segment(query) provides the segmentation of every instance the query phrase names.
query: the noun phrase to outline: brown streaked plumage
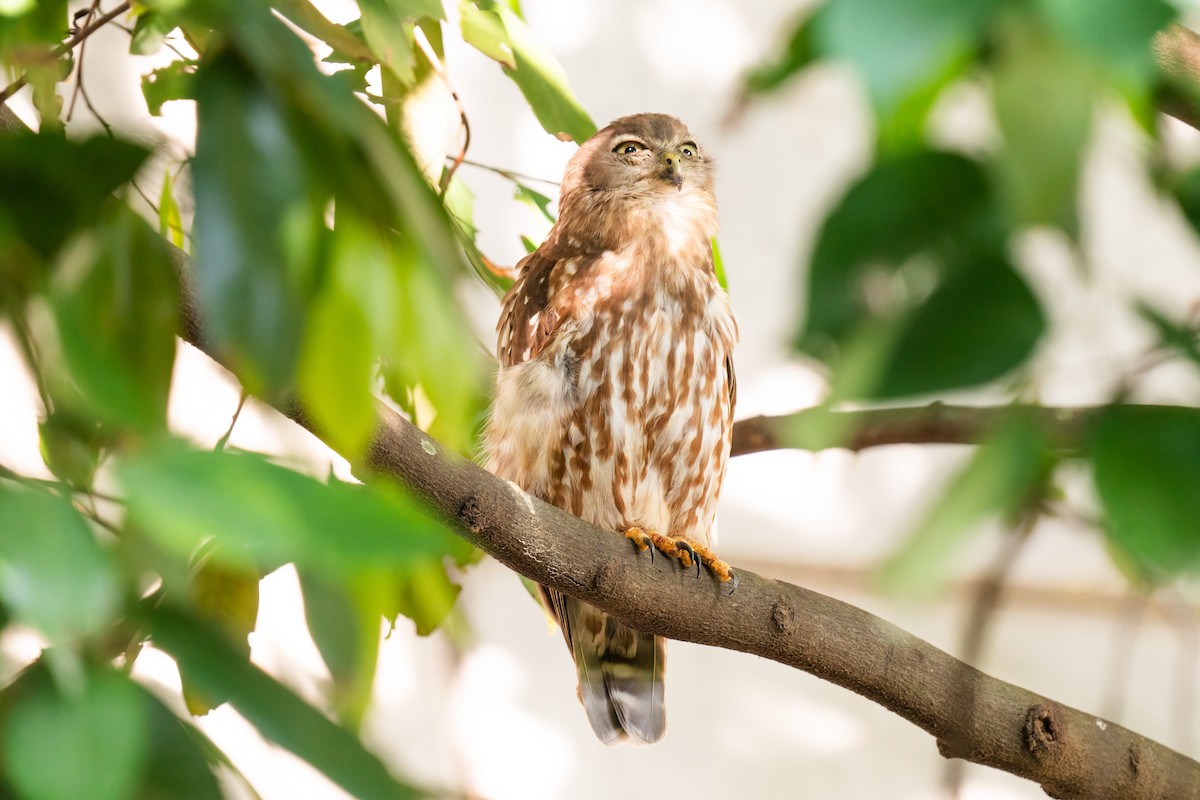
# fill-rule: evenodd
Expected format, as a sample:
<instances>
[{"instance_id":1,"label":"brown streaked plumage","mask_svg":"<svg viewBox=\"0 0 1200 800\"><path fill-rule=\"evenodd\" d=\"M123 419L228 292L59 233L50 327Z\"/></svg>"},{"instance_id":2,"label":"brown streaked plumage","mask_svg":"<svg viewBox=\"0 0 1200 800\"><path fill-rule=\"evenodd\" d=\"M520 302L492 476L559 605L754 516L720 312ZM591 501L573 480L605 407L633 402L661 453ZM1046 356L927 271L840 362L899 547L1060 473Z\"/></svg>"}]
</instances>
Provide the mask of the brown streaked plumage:
<instances>
[{"instance_id":1,"label":"brown streaked plumage","mask_svg":"<svg viewBox=\"0 0 1200 800\"><path fill-rule=\"evenodd\" d=\"M728 568L711 553L716 505L728 458L736 387L731 357L738 330L728 301L715 278L711 246L717 222L711 163L682 123L666 115L642 114L618 119L586 141L568 164L562 185L558 220L543 244L518 265L518 279L504 299L498 329L499 376L488 440L488 468L534 495L592 523L626 535L644 552L650 545L690 566L697 559L724 582L731 578ZM663 687L665 648L663 640L633 630L600 611L553 590L543 589L543 599L561 626L579 672L580 696L594 731L605 742L655 742L666 732Z\"/></svg>"}]
</instances>

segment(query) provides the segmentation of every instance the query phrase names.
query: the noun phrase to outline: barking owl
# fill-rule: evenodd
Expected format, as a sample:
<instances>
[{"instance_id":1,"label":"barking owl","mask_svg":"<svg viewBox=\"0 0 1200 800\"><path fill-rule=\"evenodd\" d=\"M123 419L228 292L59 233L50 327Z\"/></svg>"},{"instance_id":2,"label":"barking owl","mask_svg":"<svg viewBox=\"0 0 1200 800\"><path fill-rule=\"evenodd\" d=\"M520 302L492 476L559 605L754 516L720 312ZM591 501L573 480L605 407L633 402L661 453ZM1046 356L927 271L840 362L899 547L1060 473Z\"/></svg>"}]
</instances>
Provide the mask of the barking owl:
<instances>
[{"instance_id":1,"label":"barking owl","mask_svg":"<svg viewBox=\"0 0 1200 800\"><path fill-rule=\"evenodd\" d=\"M711 242L718 228L711 162L682 122L663 114L641 114L617 119L585 142L567 165L561 189L558 220L542 245L518 265L518 278L504 299L498 327L499 377L487 439L488 469L536 496L593 524L627 536L639 551L660 551L699 571L701 563L720 581L731 581L730 569L712 553L716 506L729 455L736 386L731 354L739 333L728 299L716 279ZM544 587L541 595L562 630L577 667L580 697L594 732L604 743L658 741L665 733L664 675L665 641L630 628L596 608Z\"/></svg>"}]
</instances>

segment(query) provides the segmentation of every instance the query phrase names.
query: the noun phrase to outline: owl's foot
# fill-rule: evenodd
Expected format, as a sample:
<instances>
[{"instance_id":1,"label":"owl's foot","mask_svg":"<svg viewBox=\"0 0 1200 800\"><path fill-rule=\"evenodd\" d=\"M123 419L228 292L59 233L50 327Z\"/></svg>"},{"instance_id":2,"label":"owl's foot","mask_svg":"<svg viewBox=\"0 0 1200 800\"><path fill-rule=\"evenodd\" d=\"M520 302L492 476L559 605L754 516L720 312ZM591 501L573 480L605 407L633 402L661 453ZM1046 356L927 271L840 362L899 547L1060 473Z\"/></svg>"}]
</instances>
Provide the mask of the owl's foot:
<instances>
[{"instance_id":1,"label":"owl's foot","mask_svg":"<svg viewBox=\"0 0 1200 800\"><path fill-rule=\"evenodd\" d=\"M631 527L625 531L624 536L634 542L640 552L650 551L652 559L655 550L680 561L685 568L689 568L695 563L698 577L701 564L723 583L732 581L731 593L737 589L739 579L732 572L727 564L716 556L708 547L684 537L671 537L637 527Z\"/></svg>"}]
</instances>

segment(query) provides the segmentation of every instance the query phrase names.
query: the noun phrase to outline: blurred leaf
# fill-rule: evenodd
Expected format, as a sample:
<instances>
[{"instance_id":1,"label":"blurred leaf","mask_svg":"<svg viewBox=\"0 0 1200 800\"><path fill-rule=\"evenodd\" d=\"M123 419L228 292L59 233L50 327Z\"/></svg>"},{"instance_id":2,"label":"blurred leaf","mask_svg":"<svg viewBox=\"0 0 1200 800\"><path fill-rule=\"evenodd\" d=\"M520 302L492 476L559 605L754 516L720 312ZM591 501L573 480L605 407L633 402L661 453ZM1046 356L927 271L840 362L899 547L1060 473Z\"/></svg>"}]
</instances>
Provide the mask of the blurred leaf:
<instances>
[{"instance_id":1,"label":"blurred leaf","mask_svg":"<svg viewBox=\"0 0 1200 800\"><path fill-rule=\"evenodd\" d=\"M1156 72L1151 43L1155 34L1167 27L1179 12L1164 0L1090 0L1086 4L1071 0L1037 0L1039 9L1058 35L1086 51L1107 68L1119 79L1142 89L1148 88Z\"/></svg>"},{"instance_id":2,"label":"blurred leaf","mask_svg":"<svg viewBox=\"0 0 1200 800\"><path fill-rule=\"evenodd\" d=\"M993 95L997 121L1006 141L999 160L999 177L1017 221L1024 224L1050 224L1074 234L1077 226L1076 200L1083 153L1090 134L1096 77L1087 64L1039 31L1014 24L994 74Z\"/></svg>"},{"instance_id":3,"label":"blurred leaf","mask_svg":"<svg viewBox=\"0 0 1200 800\"><path fill-rule=\"evenodd\" d=\"M171 62L167 66L150 71L142 77L142 91L150 115L159 116L162 112L162 105L166 102L185 99L194 99L196 80L196 62L179 60Z\"/></svg>"},{"instance_id":4,"label":"blurred leaf","mask_svg":"<svg viewBox=\"0 0 1200 800\"><path fill-rule=\"evenodd\" d=\"M890 115L902 100L942 77L948 65L957 62L967 64L963 56L979 47L982 32L999 0L913 0L903 3L880 3L873 0L833 0L815 19L814 37L822 56L848 59L858 67L876 106L884 116Z\"/></svg>"},{"instance_id":5,"label":"blurred leaf","mask_svg":"<svg viewBox=\"0 0 1200 800\"><path fill-rule=\"evenodd\" d=\"M351 582L334 582L301 570L299 574L306 622L313 640L333 679L333 703L343 724L355 730L360 726L370 700L378 658L383 612L388 584L382 573L372 571L360 574Z\"/></svg>"},{"instance_id":6,"label":"blurred leaf","mask_svg":"<svg viewBox=\"0 0 1200 800\"><path fill-rule=\"evenodd\" d=\"M1177 179L1171 189L1185 217L1195 231L1200 232L1200 169L1191 169Z\"/></svg>"},{"instance_id":7,"label":"blurred leaf","mask_svg":"<svg viewBox=\"0 0 1200 800\"><path fill-rule=\"evenodd\" d=\"M405 85L410 85L414 82L416 61L414 52L413 31L417 18L426 17L441 20L444 14L440 0L360 0L362 28L366 42L384 65L390 68L397 78Z\"/></svg>"},{"instance_id":8,"label":"blurred leaf","mask_svg":"<svg viewBox=\"0 0 1200 800\"><path fill-rule=\"evenodd\" d=\"M190 619L172 611L159 609L149 615L154 643L186 667L195 678L199 688L212 695L228 695L232 706L265 737L295 754L316 768L356 798L409 798L424 794L392 777L376 756L367 751L351 733L336 725L281 684L233 652L223 638Z\"/></svg>"},{"instance_id":9,"label":"blurred leaf","mask_svg":"<svg viewBox=\"0 0 1200 800\"><path fill-rule=\"evenodd\" d=\"M460 0L461 29L464 40L501 64L505 72L517 84L544 130L562 140L573 140L580 144L597 131L596 127L570 90L566 75L553 55L512 8L494 0Z\"/></svg>"},{"instance_id":10,"label":"blurred leaf","mask_svg":"<svg viewBox=\"0 0 1200 800\"><path fill-rule=\"evenodd\" d=\"M971 263L952 273L899 327L875 397L894 398L974 386L1002 376L1027 360L1046 329L1046 321L1034 294L1010 265L992 255L980 252L967 254Z\"/></svg>"},{"instance_id":11,"label":"blurred leaf","mask_svg":"<svg viewBox=\"0 0 1200 800\"><path fill-rule=\"evenodd\" d=\"M323 41L334 50L324 61L332 63L349 63L359 65L368 65L376 62L376 57L363 39L361 18L344 25L338 25L330 21L309 0L275 0L272 7L295 24Z\"/></svg>"},{"instance_id":12,"label":"blurred leaf","mask_svg":"<svg viewBox=\"0 0 1200 800\"><path fill-rule=\"evenodd\" d=\"M1135 407L1115 406L1106 411L1093 426L1089 447L1094 464L1094 479L1109 522L1106 531L1115 545L1136 560L1150 575L1161 578L1195 570L1200 564L1200 534L1196 522L1200 517L1200 494L1195 491L1194 471L1200 460L1200 413L1191 408L1161 409L1150 415Z\"/></svg>"},{"instance_id":13,"label":"blurred leaf","mask_svg":"<svg viewBox=\"0 0 1200 800\"><path fill-rule=\"evenodd\" d=\"M173 191L173 179L169 170L164 170L163 181L159 199L159 234L178 248L183 249L185 245L182 217L179 207L174 198Z\"/></svg>"},{"instance_id":14,"label":"blurred leaf","mask_svg":"<svg viewBox=\"0 0 1200 800\"><path fill-rule=\"evenodd\" d=\"M822 5L813 11L807 12L794 24L783 52L776 58L764 61L752 69L745 77L743 91L748 94L761 94L776 90L787 82L789 78L811 65L818 57L814 42L814 28L819 26L817 19L830 6Z\"/></svg>"},{"instance_id":15,"label":"blurred leaf","mask_svg":"<svg viewBox=\"0 0 1200 800\"><path fill-rule=\"evenodd\" d=\"M975 161L947 152L919 151L881 161L855 183L826 219L817 240L809 275L804 328L796 343L801 350L825 359L832 357L837 343L849 335L861 320L878 310L879 301L867 283L875 271L891 271L921 251L944 244L978 222L988 205L989 188L983 171Z\"/></svg>"},{"instance_id":16,"label":"blurred leaf","mask_svg":"<svg viewBox=\"0 0 1200 800\"><path fill-rule=\"evenodd\" d=\"M431 265L418 260L416 254L397 241L392 251L393 266L401 287L401 303L394 356L385 365L384 375L390 385L419 385L437 415L432 422L420 421L439 441L466 456L473 451L475 433L489 402L484 376L485 356L462 317L462 313L443 276Z\"/></svg>"},{"instance_id":17,"label":"blurred leaf","mask_svg":"<svg viewBox=\"0 0 1200 800\"><path fill-rule=\"evenodd\" d=\"M188 596L191 608L200 620L209 623L212 630L226 635L232 652L240 653L248 662L250 657L249 635L255 629L259 607L259 588L260 576L257 572L228 568L212 557L211 551L201 557L189 584ZM226 701L228 697L206 696L196 690L187 671L181 668L184 699L189 712L194 715L203 715Z\"/></svg>"},{"instance_id":18,"label":"blurred leaf","mask_svg":"<svg viewBox=\"0 0 1200 800\"><path fill-rule=\"evenodd\" d=\"M177 276L162 238L129 208L118 208L103 222L94 239L67 253L51 287L50 297L67 367L89 408L99 420L136 428L164 428L175 353L178 295Z\"/></svg>"},{"instance_id":19,"label":"blurred leaf","mask_svg":"<svg viewBox=\"0 0 1200 800\"><path fill-rule=\"evenodd\" d=\"M21 58L20 48L39 42L48 46L56 45L65 37L68 25L68 0L16 0L12 15L0 15L0 54L7 59Z\"/></svg>"},{"instance_id":20,"label":"blurred leaf","mask_svg":"<svg viewBox=\"0 0 1200 800\"><path fill-rule=\"evenodd\" d=\"M468 260L478 277L500 298L513 284L512 278L499 275L476 245L477 230L473 224L474 196L464 181L456 175L450 182L444 198L446 208Z\"/></svg>"},{"instance_id":21,"label":"blurred leaf","mask_svg":"<svg viewBox=\"0 0 1200 800\"><path fill-rule=\"evenodd\" d=\"M311 309L297 376L299 388L309 411L329 443L335 450L352 458L363 452L369 441L375 422L374 398L371 392L375 361L371 330L362 308L354 297L335 286L328 287L316 299Z\"/></svg>"},{"instance_id":22,"label":"blurred leaf","mask_svg":"<svg viewBox=\"0 0 1200 800\"><path fill-rule=\"evenodd\" d=\"M1139 303L1137 309L1140 315L1154 326L1163 344L1174 348L1178 353L1191 360L1196 366L1200 366L1200 333L1193 327L1187 327L1175 322L1151 307L1143 303Z\"/></svg>"},{"instance_id":23,"label":"blurred leaf","mask_svg":"<svg viewBox=\"0 0 1200 800\"><path fill-rule=\"evenodd\" d=\"M236 568L248 566L245 552L266 572L288 561L335 578L343 578L365 568L386 568L445 553L451 534L416 507L413 502L388 487L365 487L338 482L324 484L251 454L186 450L173 444L144 450L117 465L116 474L126 489L129 517L169 549L188 556L209 538L216 546L213 559Z\"/></svg>"},{"instance_id":24,"label":"blurred leaf","mask_svg":"<svg viewBox=\"0 0 1200 800\"><path fill-rule=\"evenodd\" d=\"M81 415L62 411L55 411L39 424L39 448L43 460L55 475L69 485L81 488L90 487L96 470L106 454L109 437L104 429L95 420L86 418Z\"/></svg>"},{"instance_id":25,"label":"blurred leaf","mask_svg":"<svg viewBox=\"0 0 1200 800\"><path fill-rule=\"evenodd\" d=\"M5 722L3 744L9 774L19 793L40 800L125 800L130 797L146 762L148 702L143 692L122 674L108 670L90 672L80 695L61 694L47 678L39 679L16 698Z\"/></svg>"},{"instance_id":26,"label":"blurred leaf","mask_svg":"<svg viewBox=\"0 0 1200 800\"><path fill-rule=\"evenodd\" d=\"M427 561L402 568L395 583L395 593L385 612L388 619L394 619L401 614L414 622L418 635L427 636L439 627L451 612L461 590L460 586L450 579L444 565L437 561Z\"/></svg>"},{"instance_id":27,"label":"blurred leaf","mask_svg":"<svg viewBox=\"0 0 1200 800\"><path fill-rule=\"evenodd\" d=\"M102 135L80 141L70 141L56 133L15 133L0 137L0 228L16 233L41 255L48 258L73 234L99 216L110 194L133 177L149 153L140 146ZM1 266L8 260L0 259Z\"/></svg>"},{"instance_id":28,"label":"blurred leaf","mask_svg":"<svg viewBox=\"0 0 1200 800\"><path fill-rule=\"evenodd\" d=\"M951 482L897 551L885 561L880 570L880 580L892 591L927 596L935 593L944 583L948 569L966 536L985 518L1001 515L1007 524L1012 524L1019 513L1037 499L1034 493L1049 475L1053 460L1043 434L1032 420L1015 413L998 426L981 445L965 468Z\"/></svg>"},{"instance_id":29,"label":"blurred leaf","mask_svg":"<svg viewBox=\"0 0 1200 800\"><path fill-rule=\"evenodd\" d=\"M166 36L172 32L178 25L169 14L165 14L158 10L139 6L135 6L136 19L130 43L129 53L136 55L152 55L157 53L162 49Z\"/></svg>"},{"instance_id":30,"label":"blurred leaf","mask_svg":"<svg viewBox=\"0 0 1200 800\"><path fill-rule=\"evenodd\" d=\"M224 796L206 757L205 746L213 747L198 730L179 719L150 692L137 687L143 695L147 714L148 744L145 769L140 790L132 796L138 800L221 800Z\"/></svg>"},{"instance_id":31,"label":"blurred leaf","mask_svg":"<svg viewBox=\"0 0 1200 800\"><path fill-rule=\"evenodd\" d=\"M196 201L194 235L196 250L195 283L208 335L250 391L269 400L279 398L290 384L299 351L307 297L320 259L312 238L322 228L323 205L313 193L308 167L298 147L299 134L283 100L277 92L259 82L239 59L227 53L206 63L196 79L198 134L192 174Z\"/></svg>"},{"instance_id":32,"label":"blurred leaf","mask_svg":"<svg viewBox=\"0 0 1200 800\"><path fill-rule=\"evenodd\" d=\"M64 500L49 494L18 489L0 488L0 571L0 598L16 620L37 629L53 644L71 647L84 638L101 633L111 624L120 607L121 595L117 574L109 554L99 545L84 519Z\"/></svg>"}]
</instances>

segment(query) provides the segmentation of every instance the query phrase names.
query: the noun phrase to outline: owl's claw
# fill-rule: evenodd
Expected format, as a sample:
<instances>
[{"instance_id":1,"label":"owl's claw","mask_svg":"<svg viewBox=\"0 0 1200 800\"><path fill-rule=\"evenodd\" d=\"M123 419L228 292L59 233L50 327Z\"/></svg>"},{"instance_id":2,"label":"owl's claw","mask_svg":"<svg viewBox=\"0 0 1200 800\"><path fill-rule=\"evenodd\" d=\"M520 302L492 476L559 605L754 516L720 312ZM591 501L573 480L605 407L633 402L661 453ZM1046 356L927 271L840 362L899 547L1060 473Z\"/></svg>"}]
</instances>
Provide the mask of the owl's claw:
<instances>
[{"instance_id":1,"label":"owl's claw","mask_svg":"<svg viewBox=\"0 0 1200 800\"><path fill-rule=\"evenodd\" d=\"M721 583L732 582L731 594L738 588L739 580L726 563L721 560L706 546L682 537L665 536L656 532L635 527L631 527L624 532L625 537L634 542L640 552L650 551L652 560L655 549L672 559L678 559L685 568L689 568L695 563L697 578L703 564Z\"/></svg>"},{"instance_id":2,"label":"owl's claw","mask_svg":"<svg viewBox=\"0 0 1200 800\"><path fill-rule=\"evenodd\" d=\"M696 569L696 577L698 578L700 574L700 566L701 560L697 555L693 547L685 541L681 540L676 540L676 547L681 551L679 558L686 568L692 563L695 563Z\"/></svg>"}]
</instances>

